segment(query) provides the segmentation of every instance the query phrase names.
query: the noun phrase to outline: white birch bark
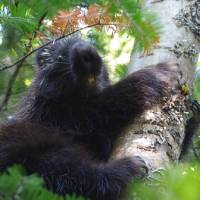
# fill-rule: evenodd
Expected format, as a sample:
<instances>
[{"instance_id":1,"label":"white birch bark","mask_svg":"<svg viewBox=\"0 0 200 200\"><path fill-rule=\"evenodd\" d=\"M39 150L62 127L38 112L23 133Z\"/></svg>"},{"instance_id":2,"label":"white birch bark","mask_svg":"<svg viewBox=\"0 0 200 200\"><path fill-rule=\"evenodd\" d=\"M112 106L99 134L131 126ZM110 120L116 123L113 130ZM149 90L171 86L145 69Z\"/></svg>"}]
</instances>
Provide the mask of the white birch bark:
<instances>
[{"instance_id":1,"label":"white birch bark","mask_svg":"<svg viewBox=\"0 0 200 200\"><path fill-rule=\"evenodd\" d=\"M186 97L179 94L172 95L170 99L165 99L163 103L157 105L152 109L147 111L130 125L119 139L114 152L114 157L130 156L137 155L141 156L149 167L150 171L155 171L161 168L165 168L172 161L178 161L181 151L181 147L184 137L185 124L188 116L188 111L185 104ZM162 26L160 41L158 45L153 50L151 54L145 56L140 53L133 52L129 68L130 73L146 66L163 62L171 62L179 63L183 75L180 82L186 82L191 88L193 83L195 71L195 65L197 61L200 47L200 1L198 0L151 0L144 0L143 7L156 13Z\"/></svg>"}]
</instances>

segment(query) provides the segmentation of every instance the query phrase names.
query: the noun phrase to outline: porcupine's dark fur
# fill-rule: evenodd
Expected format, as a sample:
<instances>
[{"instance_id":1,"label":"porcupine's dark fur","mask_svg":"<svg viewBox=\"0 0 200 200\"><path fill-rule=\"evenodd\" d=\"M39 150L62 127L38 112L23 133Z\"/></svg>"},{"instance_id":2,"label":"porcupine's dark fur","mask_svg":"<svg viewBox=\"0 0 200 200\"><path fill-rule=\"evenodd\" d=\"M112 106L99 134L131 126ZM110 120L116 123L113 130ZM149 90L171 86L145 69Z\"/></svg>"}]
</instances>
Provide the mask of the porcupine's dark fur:
<instances>
[{"instance_id":1,"label":"porcupine's dark fur","mask_svg":"<svg viewBox=\"0 0 200 200\"><path fill-rule=\"evenodd\" d=\"M5 123L0 126L0 170L4 170L14 163L22 164L29 173L38 172L44 179L47 187L51 190L62 195L74 193L88 197L93 200L115 200L119 198L124 188L133 177L144 173L146 167L144 163L139 157L123 158L118 160L108 161L114 144L116 139L120 134L125 126L132 120L146 109L157 103L160 97L167 94L170 82L175 78L176 70L171 66L167 64L160 64L155 66L151 66L131 74L127 77L114 85L110 84L107 71L101 58L94 47L88 42L75 38L71 38L57 41L39 51L37 55L38 72L20 108L16 114L14 121Z\"/></svg>"}]
</instances>

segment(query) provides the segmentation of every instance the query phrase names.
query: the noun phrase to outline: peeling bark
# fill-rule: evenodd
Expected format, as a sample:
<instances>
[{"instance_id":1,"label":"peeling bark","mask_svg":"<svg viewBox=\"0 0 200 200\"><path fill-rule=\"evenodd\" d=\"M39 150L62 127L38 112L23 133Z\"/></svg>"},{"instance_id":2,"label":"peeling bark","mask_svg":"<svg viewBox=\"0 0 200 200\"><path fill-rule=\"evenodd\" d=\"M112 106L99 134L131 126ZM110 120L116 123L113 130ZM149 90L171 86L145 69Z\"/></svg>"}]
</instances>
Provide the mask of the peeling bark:
<instances>
[{"instance_id":1,"label":"peeling bark","mask_svg":"<svg viewBox=\"0 0 200 200\"><path fill-rule=\"evenodd\" d=\"M182 143L185 136L185 126L188 116L187 97L181 94L181 92L177 92L177 94L173 94L168 98L163 98L163 101L141 115L127 128L117 142L113 156L117 157L138 155L143 158L151 172L167 166L173 161L178 161L180 156ZM198 11L200 10L200 1L179 0L175 1L176 0L144 0L144 7L156 13L162 26L161 36L159 44L154 48L152 53L144 56L141 53L133 52L129 68L129 72L132 72L142 68L148 65L157 64L161 62L175 62L179 64L182 74L182 78L179 80L181 84L186 83L191 89L194 79L195 69L195 65L198 59L198 55L200 47L200 42L199 27L195 28L198 24L198 22L200 27L200 15Z\"/></svg>"}]
</instances>

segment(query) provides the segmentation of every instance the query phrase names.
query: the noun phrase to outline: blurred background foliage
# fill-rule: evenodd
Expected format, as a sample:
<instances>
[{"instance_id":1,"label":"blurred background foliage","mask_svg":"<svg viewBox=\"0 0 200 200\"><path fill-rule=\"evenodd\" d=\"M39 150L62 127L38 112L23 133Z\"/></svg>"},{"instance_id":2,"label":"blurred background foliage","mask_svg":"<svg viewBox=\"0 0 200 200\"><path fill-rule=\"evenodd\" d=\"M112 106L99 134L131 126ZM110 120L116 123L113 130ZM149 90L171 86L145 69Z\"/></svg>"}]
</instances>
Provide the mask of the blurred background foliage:
<instances>
[{"instance_id":1,"label":"blurred background foliage","mask_svg":"<svg viewBox=\"0 0 200 200\"><path fill-rule=\"evenodd\" d=\"M130 187L129 196L131 197L128 199L141 200L195 200L199 200L200 198L199 190L200 182L200 168L198 164L191 164L193 163L183 165L179 163L178 165L174 166L167 170L161 173L156 178L154 173L153 181L150 177L150 180L142 183L141 182L136 184L135 185Z\"/></svg>"},{"instance_id":2,"label":"blurred background foliage","mask_svg":"<svg viewBox=\"0 0 200 200\"><path fill-rule=\"evenodd\" d=\"M158 172L153 174L153 177L149 176L148 180L136 182L128 187L127 192L127 200L192 200L199 200L200 171L200 165L193 163L188 164L179 164L172 167L166 170L162 170ZM13 166L0 176L0 200L11 200L15 199L20 200L80 200L87 200L83 197L71 196L61 197L48 191L43 185L43 180L35 175L35 174L27 176L23 170L20 166Z\"/></svg>"},{"instance_id":3,"label":"blurred background foliage","mask_svg":"<svg viewBox=\"0 0 200 200\"><path fill-rule=\"evenodd\" d=\"M30 85L36 70L36 66L34 54L30 56L15 66L5 70L1 69L14 63L24 55L30 52L44 43L70 33L86 26L91 26L95 24L110 24L106 26L97 26L89 28L77 33L81 37L91 40L103 57L110 73L110 78L114 82L124 78L128 73L128 65L134 44L134 50L141 51L145 53L150 52L152 47L159 41L160 26L154 14L140 8L141 0L121 0L117 1L113 0L108 1L104 0L44 0L1 0L0 3L0 119L2 121L12 116L17 104L24 94ZM198 189L200 185L200 170L198 164L193 164L200 160L200 132L194 140L192 149L185 165L172 168L158 176L156 180L147 181L132 185L130 191L130 200L134 196L135 199L146 200L199 200L200 196ZM17 195L17 199L57 199L61 200L62 198L52 194L43 188L41 180L35 176L26 176L18 167L14 167L0 177L0 199L13 199L13 196ZM200 101L200 61L197 68L197 77L194 86L194 97ZM79 198L73 197L67 197L66 200L74 200Z\"/></svg>"},{"instance_id":4,"label":"blurred background foliage","mask_svg":"<svg viewBox=\"0 0 200 200\"><path fill-rule=\"evenodd\" d=\"M200 103L200 60L197 64L196 75L196 77L193 89L193 94L194 98L198 100ZM196 137L194 139L192 149L194 156L195 154L195 160L196 158L199 162L200 160L200 128L197 135L196 133Z\"/></svg>"},{"instance_id":5,"label":"blurred background foliage","mask_svg":"<svg viewBox=\"0 0 200 200\"><path fill-rule=\"evenodd\" d=\"M48 200L86 200L86 199L82 197L78 197L74 195L70 196L68 194L65 198L52 193L45 188L44 188L43 184L43 180L35 175L35 174L27 176L24 171L20 166L13 166L12 168L8 168L7 171L0 176L0 199L3 200Z\"/></svg>"}]
</instances>

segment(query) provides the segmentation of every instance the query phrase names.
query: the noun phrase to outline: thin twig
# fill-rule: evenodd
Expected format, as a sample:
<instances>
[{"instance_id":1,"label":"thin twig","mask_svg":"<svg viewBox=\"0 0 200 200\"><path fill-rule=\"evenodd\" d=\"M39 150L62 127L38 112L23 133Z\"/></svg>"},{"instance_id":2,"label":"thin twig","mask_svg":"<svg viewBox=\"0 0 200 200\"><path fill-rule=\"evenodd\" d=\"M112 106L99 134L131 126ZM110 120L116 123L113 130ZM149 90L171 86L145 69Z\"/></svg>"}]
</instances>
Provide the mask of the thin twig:
<instances>
[{"instance_id":1,"label":"thin twig","mask_svg":"<svg viewBox=\"0 0 200 200\"><path fill-rule=\"evenodd\" d=\"M149 3L153 4L163 2L165 0L155 0Z\"/></svg>"},{"instance_id":2,"label":"thin twig","mask_svg":"<svg viewBox=\"0 0 200 200\"><path fill-rule=\"evenodd\" d=\"M0 111L4 110L3 109L7 104L12 93L12 89L15 81L19 72L19 71L22 66L23 61L24 63L24 60L19 63L18 64L15 69L9 80L6 92L4 97L0 105Z\"/></svg>"},{"instance_id":3,"label":"thin twig","mask_svg":"<svg viewBox=\"0 0 200 200\"><path fill-rule=\"evenodd\" d=\"M3 99L0 105L0 111L2 111L4 107L6 107L10 98L10 97L12 93L12 89L16 79L22 66L22 65L24 62L26 58L22 59L20 59L20 62L17 62L16 67L8 82L7 89ZM27 53L32 47L32 42L35 37L36 37L37 33L37 32L40 28L42 24L42 22L45 17L47 13L44 13L41 17L38 23L38 27L37 27L29 41L28 45L27 45L26 49Z\"/></svg>"},{"instance_id":4,"label":"thin twig","mask_svg":"<svg viewBox=\"0 0 200 200\"><path fill-rule=\"evenodd\" d=\"M75 34L75 33L83 30L89 28L97 26L107 26L116 25L118 24L110 23L106 23L100 24L99 22L97 23L83 27L72 32L61 36L62 37L59 37L54 40L52 40L37 48L28 53L22 57L14 63L10 65L1 67L0 70L1 71L3 71L17 65L18 64L23 60L24 60L31 55L37 51L50 44L54 42L62 39L68 36Z\"/></svg>"}]
</instances>

